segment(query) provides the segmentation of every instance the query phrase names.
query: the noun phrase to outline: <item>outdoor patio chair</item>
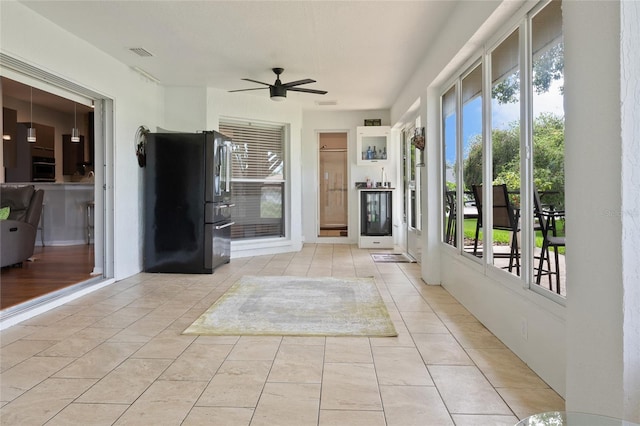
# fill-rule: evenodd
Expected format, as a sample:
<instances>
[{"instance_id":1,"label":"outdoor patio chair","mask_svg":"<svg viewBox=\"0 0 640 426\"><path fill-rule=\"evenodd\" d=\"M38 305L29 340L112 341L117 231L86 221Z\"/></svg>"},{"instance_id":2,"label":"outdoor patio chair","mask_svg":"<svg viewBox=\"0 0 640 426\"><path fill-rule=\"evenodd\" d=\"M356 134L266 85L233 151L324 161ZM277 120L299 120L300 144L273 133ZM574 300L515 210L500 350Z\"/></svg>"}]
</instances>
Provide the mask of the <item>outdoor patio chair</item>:
<instances>
[{"instance_id":1,"label":"outdoor patio chair","mask_svg":"<svg viewBox=\"0 0 640 426\"><path fill-rule=\"evenodd\" d=\"M515 208L511 202L506 184L493 186L493 229L511 231L510 249L509 253L494 253L494 258L509 257L509 264L507 268L511 273L515 265L517 275L520 275L520 257L518 241L518 234L520 230L519 219L520 215L519 210ZM482 210L483 202L482 185L472 185L472 189L476 203L478 217L476 228L473 254L478 256L478 250L479 232L483 225L483 215Z\"/></svg>"},{"instance_id":2,"label":"outdoor patio chair","mask_svg":"<svg viewBox=\"0 0 640 426\"><path fill-rule=\"evenodd\" d=\"M448 211L447 215L447 219L445 233L445 243L450 244L456 246L457 242L456 235L456 204L455 191L446 191L445 194L446 207Z\"/></svg>"},{"instance_id":3,"label":"outdoor patio chair","mask_svg":"<svg viewBox=\"0 0 640 426\"><path fill-rule=\"evenodd\" d=\"M547 275L549 278L549 289L552 290L552 280L551 275L555 275L556 287L556 292L560 295L560 277L559 258L558 247L565 247L566 241L564 236L558 236L557 233L556 219L564 216L564 211L552 209L545 209L541 203L538 191L534 187L534 214L537 224L537 228L542 233L543 241L540 256L535 256L539 261L536 274L536 284L540 284L542 275ZM550 259L550 249L553 249L555 262L555 270L551 270ZM546 269L543 267L546 260Z\"/></svg>"}]
</instances>

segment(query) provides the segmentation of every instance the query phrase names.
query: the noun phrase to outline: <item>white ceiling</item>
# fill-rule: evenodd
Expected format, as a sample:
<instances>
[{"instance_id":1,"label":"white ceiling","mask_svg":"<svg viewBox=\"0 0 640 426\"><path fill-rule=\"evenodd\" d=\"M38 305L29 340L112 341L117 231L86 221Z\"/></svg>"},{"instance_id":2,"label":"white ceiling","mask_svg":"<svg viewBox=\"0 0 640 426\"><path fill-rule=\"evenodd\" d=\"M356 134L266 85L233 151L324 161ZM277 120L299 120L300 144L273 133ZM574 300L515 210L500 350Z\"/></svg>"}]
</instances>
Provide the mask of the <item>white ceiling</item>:
<instances>
[{"instance_id":1,"label":"white ceiling","mask_svg":"<svg viewBox=\"0 0 640 426\"><path fill-rule=\"evenodd\" d=\"M410 78L458 2L452 1L318 1L150 1L33 1L20 1L42 16L81 38L125 64L141 68L158 79L162 85L193 86L207 86L225 90L261 87L257 84L240 80L248 78L272 84L276 78L270 68L279 67L286 69L280 78L284 82L308 78L318 81L301 87L329 91L326 95L288 92L288 102L301 102L304 108L318 108L316 101L337 101L336 110L390 108L404 82ZM235 93L239 96L268 96L268 89ZM153 57L140 57L128 49L145 48Z\"/></svg>"}]
</instances>

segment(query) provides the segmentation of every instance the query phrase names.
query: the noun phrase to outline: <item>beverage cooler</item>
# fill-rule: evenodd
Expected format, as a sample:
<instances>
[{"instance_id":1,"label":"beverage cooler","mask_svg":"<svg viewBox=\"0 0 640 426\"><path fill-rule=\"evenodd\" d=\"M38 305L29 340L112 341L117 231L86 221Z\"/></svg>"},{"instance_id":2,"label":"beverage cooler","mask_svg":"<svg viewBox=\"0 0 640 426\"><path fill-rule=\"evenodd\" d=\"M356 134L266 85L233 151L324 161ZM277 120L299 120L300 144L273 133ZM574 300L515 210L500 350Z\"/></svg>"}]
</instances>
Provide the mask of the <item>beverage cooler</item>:
<instances>
[{"instance_id":1,"label":"beverage cooler","mask_svg":"<svg viewBox=\"0 0 640 426\"><path fill-rule=\"evenodd\" d=\"M384 190L380 189L369 190L363 188L360 192L360 222L359 247L364 248L393 248L392 217L392 205L393 191L389 189Z\"/></svg>"}]
</instances>

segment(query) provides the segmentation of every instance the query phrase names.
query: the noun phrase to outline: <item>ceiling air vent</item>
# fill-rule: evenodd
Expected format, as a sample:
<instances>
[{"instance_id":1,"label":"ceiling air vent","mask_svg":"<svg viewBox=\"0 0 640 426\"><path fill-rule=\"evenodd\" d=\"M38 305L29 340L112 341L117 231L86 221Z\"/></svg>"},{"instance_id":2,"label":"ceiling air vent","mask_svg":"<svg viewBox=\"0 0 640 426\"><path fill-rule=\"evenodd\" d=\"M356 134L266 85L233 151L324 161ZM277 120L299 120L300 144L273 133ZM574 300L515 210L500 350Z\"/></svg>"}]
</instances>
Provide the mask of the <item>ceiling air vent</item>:
<instances>
[{"instance_id":1,"label":"ceiling air vent","mask_svg":"<svg viewBox=\"0 0 640 426\"><path fill-rule=\"evenodd\" d=\"M151 57L153 56L150 52L143 48L139 47L136 47L128 49L139 56L144 57Z\"/></svg>"},{"instance_id":2,"label":"ceiling air vent","mask_svg":"<svg viewBox=\"0 0 640 426\"><path fill-rule=\"evenodd\" d=\"M330 106L337 105L337 101L333 100L328 100L330 101L315 101L316 105L321 106Z\"/></svg>"}]
</instances>

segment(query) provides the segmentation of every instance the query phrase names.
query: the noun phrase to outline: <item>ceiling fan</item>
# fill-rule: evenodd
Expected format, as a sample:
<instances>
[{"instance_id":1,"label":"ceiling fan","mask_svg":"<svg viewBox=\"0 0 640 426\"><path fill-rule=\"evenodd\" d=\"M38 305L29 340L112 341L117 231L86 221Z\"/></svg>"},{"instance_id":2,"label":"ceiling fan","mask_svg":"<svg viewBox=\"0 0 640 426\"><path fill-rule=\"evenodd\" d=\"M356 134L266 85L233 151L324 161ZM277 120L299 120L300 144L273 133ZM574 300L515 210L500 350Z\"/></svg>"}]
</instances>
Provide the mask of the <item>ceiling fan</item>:
<instances>
[{"instance_id":1,"label":"ceiling fan","mask_svg":"<svg viewBox=\"0 0 640 426\"><path fill-rule=\"evenodd\" d=\"M275 101L282 101L286 99L287 91L293 91L317 94L325 95L328 91L302 88L296 86L317 82L312 79L306 79L294 81L286 83L282 83L280 79L280 74L282 74L284 70L283 68L272 68L272 70L276 75L276 80L274 84L270 84L247 78L243 78L242 80L248 81L268 86L270 93L270 98ZM265 89L267 87L261 87L257 88L232 90L228 92L235 92Z\"/></svg>"}]
</instances>

